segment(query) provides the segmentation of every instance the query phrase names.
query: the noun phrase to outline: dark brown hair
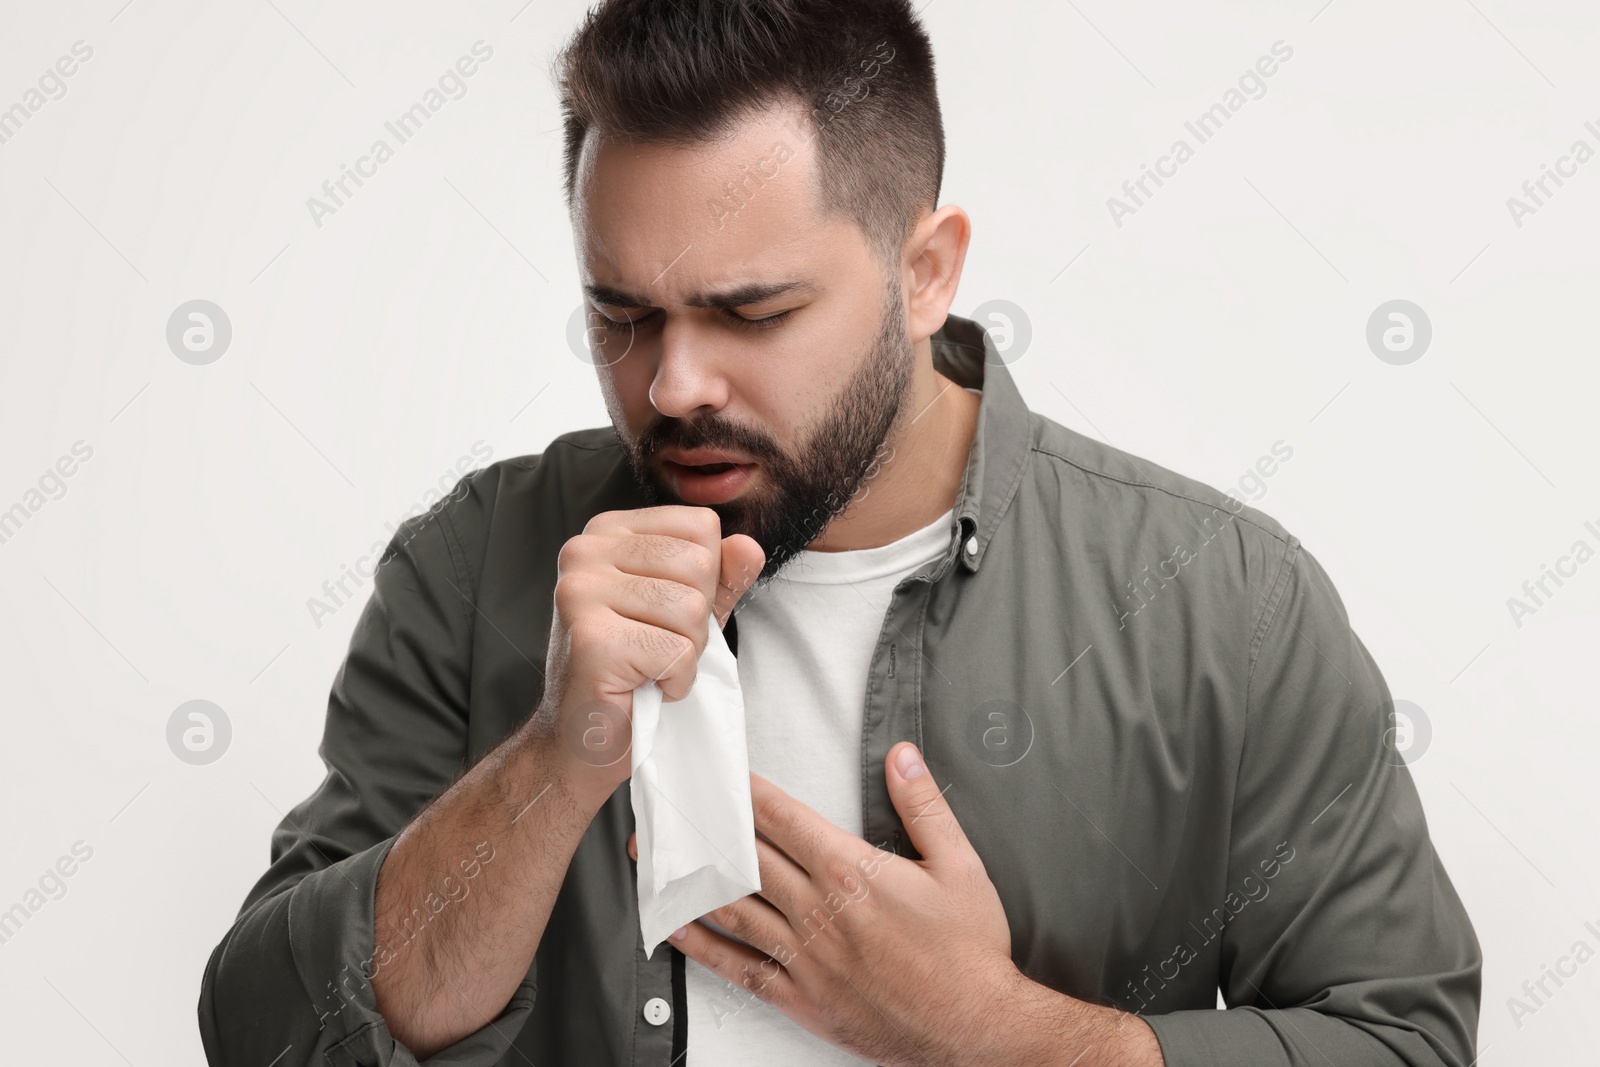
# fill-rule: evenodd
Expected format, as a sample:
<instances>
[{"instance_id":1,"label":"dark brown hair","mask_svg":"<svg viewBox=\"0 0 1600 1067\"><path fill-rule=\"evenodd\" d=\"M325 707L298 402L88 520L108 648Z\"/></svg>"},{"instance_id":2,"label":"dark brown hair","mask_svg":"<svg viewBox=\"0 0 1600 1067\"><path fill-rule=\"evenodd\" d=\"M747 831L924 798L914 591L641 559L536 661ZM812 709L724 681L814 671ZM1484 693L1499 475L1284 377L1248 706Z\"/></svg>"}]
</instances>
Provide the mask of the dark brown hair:
<instances>
[{"instance_id":1,"label":"dark brown hair","mask_svg":"<svg viewBox=\"0 0 1600 1067\"><path fill-rule=\"evenodd\" d=\"M564 118L566 203L573 208L578 161L589 128L626 140L684 146L714 141L728 134L753 111L787 103L801 103L811 116L807 129L795 131L798 139L814 138L821 210L853 219L880 260L896 269L906 239L924 210L935 208L942 180L944 141L931 45L908 0L602 0L554 61Z\"/></svg>"}]
</instances>

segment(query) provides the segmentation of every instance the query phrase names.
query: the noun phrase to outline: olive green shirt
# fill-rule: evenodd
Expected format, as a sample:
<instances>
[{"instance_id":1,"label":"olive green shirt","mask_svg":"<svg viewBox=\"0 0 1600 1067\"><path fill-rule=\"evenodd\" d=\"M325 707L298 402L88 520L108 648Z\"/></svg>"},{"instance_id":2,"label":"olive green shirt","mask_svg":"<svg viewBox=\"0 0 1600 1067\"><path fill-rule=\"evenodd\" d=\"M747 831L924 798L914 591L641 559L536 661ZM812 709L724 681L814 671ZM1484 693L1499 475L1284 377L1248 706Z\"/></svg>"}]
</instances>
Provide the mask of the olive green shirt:
<instances>
[{"instance_id":1,"label":"olive green shirt","mask_svg":"<svg viewBox=\"0 0 1600 1067\"><path fill-rule=\"evenodd\" d=\"M888 794L882 766L893 743L916 742L1003 900L1016 965L1033 980L1074 997L1138 1012L1154 1029L1169 1067L1466 1065L1474 1060L1482 953L1462 904L1432 846L1413 779L1387 739L1389 691L1323 569L1301 543L1268 516L1212 489L1076 433L1026 408L1004 361L977 324L952 315L932 343L936 368L959 384L982 389L979 421L956 503L947 553L898 583L872 655L860 751L864 840L915 857ZM541 698L558 549L600 511L645 507L610 426L560 435L540 454L501 461L466 476L447 499L401 526L386 550L332 690L320 752L327 778L273 832L270 863L205 967L198 1018L209 1062L230 1067L417 1064L374 1008L374 882L391 843L418 811L523 722ZM425 1063L461 1067L522 1064L680 1067L687 1047L683 955L670 947L646 959L638 922L628 785L607 801L580 842L527 977L498 1016ZM493 842L463 851L458 885L493 871ZM737 613L726 632L736 653Z\"/></svg>"}]
</instances>

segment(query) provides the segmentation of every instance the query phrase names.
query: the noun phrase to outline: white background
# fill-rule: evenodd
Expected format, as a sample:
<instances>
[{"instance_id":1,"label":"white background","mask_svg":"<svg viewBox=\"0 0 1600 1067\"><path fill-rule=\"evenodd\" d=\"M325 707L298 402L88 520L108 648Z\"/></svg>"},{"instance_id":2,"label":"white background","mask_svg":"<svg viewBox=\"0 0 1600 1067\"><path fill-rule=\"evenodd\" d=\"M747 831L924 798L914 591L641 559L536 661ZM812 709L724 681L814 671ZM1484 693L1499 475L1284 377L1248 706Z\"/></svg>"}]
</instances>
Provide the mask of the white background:
<instances>
[{"instance_id":1,"label":"white background","mask_svg":"<svg viewBox=\"0 0 1600 1067\"><path fill-rule=\"evenodd\" d=\"M0 549L6 735L0 749L0 911L16 903L80 839L94 854L0 951L0 1009L9 1061L152 1065L201 1063L194 1011L203 964L267 862L269 831L322 777L316 750L329 686L370 585L319 626L306 606L477 447L498 459L540 450L557 433L607 422L593 374L565 340L580 295L560 186L559 117L547 63L585 9L573 0L452 4L146 1L7 3L0 12L0 109L14 104L80 39L94 54L0 151L0 511L18 502L81 439L94 454ZM1589 962L1519 1027L1506 1002L1600 923L1594 771L1600 561L1590 561L1518 627L1505 602L1582 539L1600 549L1600 481L1594 473L1600 160L1592 160L1518 227L1505 202L1581 137L1600 149L1600 18L1591 0L1124 4L933 1L925 12L938 59L949 152L943 198L969 210L976 229L955 313L1001 298L1024 309L1033 341L1011 367L1030 406L1070 426L1214 485L1231 488L1280 439L1294 450L1255 503L1296 532L1331 573L1395 695L1423 708L1433 739L1412 765L1436 843L1485 947L1481 1064L1565 1062L1590 1058L1600 962ZM480 38L494 57L335 214L314 222L306 204ZM1162 154L1279 39L1294 49L1255 98L1119 228L1106 201ZM190 767L168 750L165 725L178 704L199 697L226 709L234 739L219 763ZM1373 309L1397 297L1417 302L1433 322L1432 347L1409 366L1380 362L1364 339ZM232 320L232 346L209 366L180 362L165 343L168 315L196 297L217 302Z\"/></svg>"}]
</instances>

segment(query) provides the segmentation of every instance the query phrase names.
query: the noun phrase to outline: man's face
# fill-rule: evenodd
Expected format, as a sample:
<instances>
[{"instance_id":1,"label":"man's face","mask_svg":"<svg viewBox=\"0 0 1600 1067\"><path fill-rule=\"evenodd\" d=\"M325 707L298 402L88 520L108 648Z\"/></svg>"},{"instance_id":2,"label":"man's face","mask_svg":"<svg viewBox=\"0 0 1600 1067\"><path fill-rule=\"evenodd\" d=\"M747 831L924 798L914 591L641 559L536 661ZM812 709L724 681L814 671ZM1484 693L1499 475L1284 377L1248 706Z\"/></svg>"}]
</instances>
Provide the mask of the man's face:
<instances>
[{"instance_id":1,"label":"man's face","mask_svg":"<svg viewBox=\"0 0 1600 1067\"><path fill-rule=\"evenodd\" d=\"M575 232L590 310L590 339L607 408L641 489L652 502L708 506L721 516L723 536L745 532L767 552L761 580L768 580L847 506L901 412L913 365L898 269L887 277L856 226L842 218L824 218L816 204L815 156L794 111L754 115L723 141L684 148L601 140L591 131L579 166Z\"/></svg>"}]
</instances>

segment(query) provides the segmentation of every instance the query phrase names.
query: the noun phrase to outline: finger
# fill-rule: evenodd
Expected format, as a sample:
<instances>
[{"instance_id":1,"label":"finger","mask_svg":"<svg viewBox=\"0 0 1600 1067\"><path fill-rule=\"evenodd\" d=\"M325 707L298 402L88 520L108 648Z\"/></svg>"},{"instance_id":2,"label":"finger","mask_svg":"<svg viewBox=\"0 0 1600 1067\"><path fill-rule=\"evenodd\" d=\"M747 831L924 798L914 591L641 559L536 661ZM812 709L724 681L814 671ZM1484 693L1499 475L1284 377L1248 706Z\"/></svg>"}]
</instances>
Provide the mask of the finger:
<instances>
[{"instance_id":1,"label":"finger","mask_svg":"<svg viewBox=\"0 0 1600 1067\"><path fill-rule=\"evenodd\" d=\"M753 947L767 948L770 954L781 959L798 928L790 920L790 914L772 901L774 896L797 902L807 882L803 872L769 843L757 839L762 887L761 894L748 896L711 912L709 917L719 925ZM637 832L629 834L627 850L631 859L638 861Z\"/></svg>"},{"instance_id":2,"label":"finger","mask_svg":"<svg viewBox=\"0 0 1600 1067\"><path fill-rule=\"evenodd\" d=\"M764 838L757 836L756 841L760 887L759 896L787 918L791 927L798 930L816 895L807 872L782 851Z\"/></svg>"},{"instance_id":3,"label":"finger","mask_svg":"<svg viewBox=\"0 0 1600 1067\"><path fill-rule=\"evenodd\" d=\"M713 603L695 586L671 580L628 573L624 573L608 588L606 604L622 619L672 631L694 639L697 629L703 641Z\"/></svg>"},{"instance_id":4,"label":"finger","mask_svg":"<svg viewBox=\"0 0 1600 1067\"><path fill-rule=\"evenodd\" d=\"M729 615L738 602L759 576L765 562L765 553L757 541L745 534L733 534L721 541L721 571L713 608L720 626L725 626Z\"/></svg>"},{"instance_id":5,"label":"finger","mask_svg":"<svg viewBox=\"0 0 1600 1067\"><path fill-rule=\"evenodd\" d=\"M936 864L944 860L968 858L976 854L915 745L909 742L903 742L891 748L886 758L885 771L890 797L915 848L928 863Z\"/></svg>"},{"instance_id":6,"label":"finger","mask_svg":"<svg viewBox=\"0 0 1600 1067\"><path fill-rule=\"evenodd\" d=\"M756 828L814 879L827 870L830 856L845 857L864 844L859 838L834 825L814 810L759 775L751 773L752 807Z\"/></svg>"},{"instance_id":7,"label":"finger","mask_svg":"<svg viewBox=\"0 0 1600 1067\"><path fill-rule=\"evenodd\" d=\"M592 517L585 525L583 533L622 536L629 534L649 534L678 538L699 544L709 552L717 553L722 535L720 516L711 508L685 505L663 505L638 509L603 512Z\"/></svg>"},{"instance_id":8,"label":"finger","mask_svg":"<svg viewBox=\"0 0 1600 1067\"><path fill-rule=\"evenodd\" d=\"M743 944L778 961L793 961L795 935L785 915L758 895L748 895L713 910L702 917L701 921L709 920Z\"/></svg>"},{"instance_id":9,"label":"finger","mask_svg":"<svg viewBox=\"0 0 1600 1067\"><path fill-rule=\"evenodd\" d=\"M601 543L608 563L620 573L682 584L700 592L708 605L715 602L723 564L720 539L711 549L694 540L653 533L627 533Z\"/></svg>"},{"instance_id":10,"label":"finger","mask_svg":"<svg viewBox=\"0 0 1600 1067\"><path fill-rule=\"evenodd\" d=\"M771 927L768 934L782 936L800 928L797 923L788 921L792 917L800 922L804 921L803 909L809 884L805 872L779 850L763 839L756 838L761 888L759 896L754 895L742 899L762 902L784 925ZM626 849L631 859L638 862L637 832L632 832L627 840ZM713 912L713 919L748 942L755 943L740 930Z\"/></svg>"},{"instance_id":11,"label":"finger","mask_svg":"<svg viewBox=\"0 0 1600 1067\"><path fill-rule=\"evenodd\" d=\"M578 541L580 548L599 543L613 565L624 572L677 581L702 591L708 604L715 602L722 565L721 517L711 508L672 505L624 511L604 512L590 519Z\"/></svg>"},{"instance_id":12,"label":"finger","mask_svg":"<svg viewBox=\"0 0 1600 1067\"><path fill-rule=\"evenodd\" d=\"M692 921L669 937L668 943L733 985L740 987L783 1010L795 1001L796 989L789 974L774 957L712 931L701 922Z\"/></svg>"},{"instance_id":13,"label":"finger","mask_svg":"<svg viewBox=\"0 0 1600 1067\"><path fill-rule=\"evenodd\" d=\"M601 637L588 639L590 644L603 640L624 652L605 684L608 695L614 690L617 697L626 696L646 681L657 682L666 700L681 700L691 688L709 627L709 615L702 616L697 626L687 627L695 636L625 618L612 612L612 629L603 631Z\"/></svg>"}]
</instances>

